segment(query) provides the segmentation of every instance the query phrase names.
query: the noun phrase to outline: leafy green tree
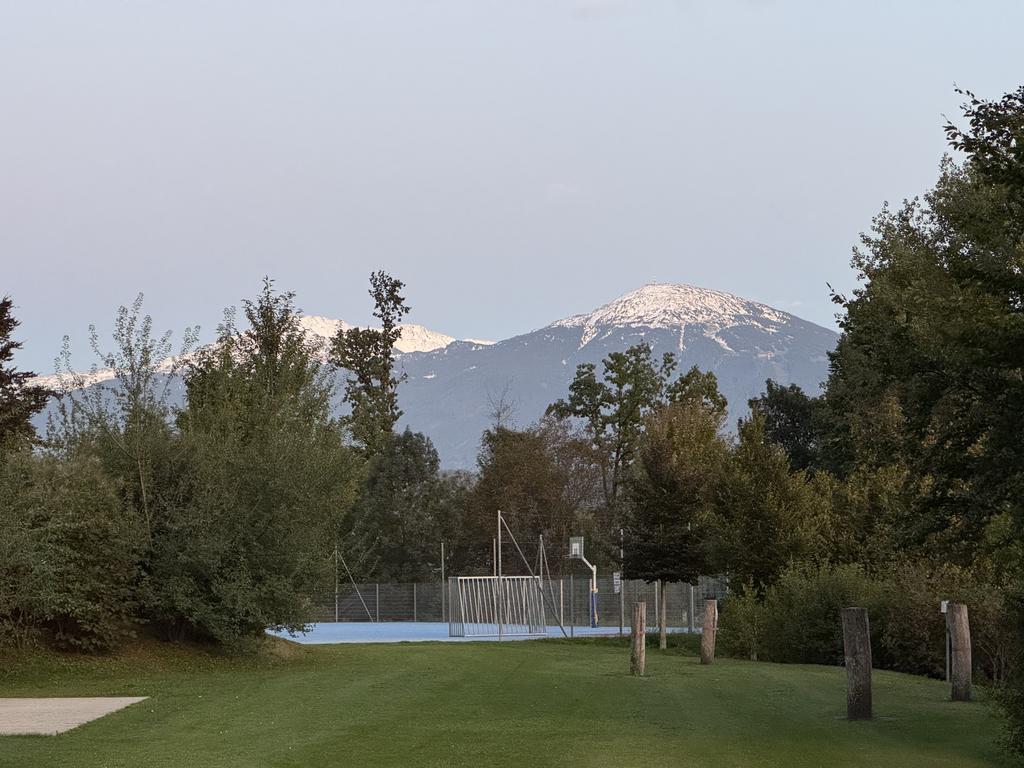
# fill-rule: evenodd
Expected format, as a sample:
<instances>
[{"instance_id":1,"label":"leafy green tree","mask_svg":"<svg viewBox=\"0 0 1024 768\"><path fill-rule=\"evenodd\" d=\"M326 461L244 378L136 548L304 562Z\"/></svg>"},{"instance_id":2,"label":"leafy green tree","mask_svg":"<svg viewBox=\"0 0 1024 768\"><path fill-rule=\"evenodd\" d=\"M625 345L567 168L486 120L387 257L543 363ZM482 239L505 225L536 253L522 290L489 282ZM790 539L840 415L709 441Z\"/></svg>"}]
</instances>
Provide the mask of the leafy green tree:
<instances>
[{"instance_id":1,"label":"leafy green tree","mask_svg":"<svg viewBox=\"0 0 1024 768\"><path fill-rule=\"evenodd\" d=\"M771 585L790 562L824 560L829 553L834 527L828 506L802 471L792 472L784 449L767 440L764 417L756 408L749 419L740 421L738 443L726 462L715 490L714 550L717 569L726 573L733 579L761 590Z\"/></svg>"},{"instance_id":2,"label":"leafy green tree","mask_svg":"<svg viewBox=\"0 0 1024 768\"><path fill-rule=\"evenodd\" d=\"M358 562L358 573L378 580L404 582L435 579L439 570L439 547L446 534L453 533L448 517L459 507L457 497L462 487L442 480L437 451L427 436L407 430L388 438L379 453L369 459L366 478L352 516L351 533L341 540L350 564Z\"/></svg>"},{"instance_id":3,"label":"leafy green tree","mask_svg":"<svg viewBox=\"0 0 1024 768\"><path fill-rule=\"evenodd\" d=\"M400 321L410 309L400 292L405 284L380 270L370 275L370 294L374 302L374 315L381 324L381 329L357 328L339 330L331 345L331 362L348 372L345 384L345 400L352 407L351 426L354 438L370 456L383 447L402 413L398 406L397 388L406 375L394 376L394 346L401 336Z\"/></svg>"},{"instance_id":4,"label":"leafy green tree","mask_svg":"<svg viewBox=\"0 0 1024 768\"><path fill-rule=\"evenodd\" d=\"M785 386L769 379L764 393L759 397L747 401L751 411L757 410L764 418L765 437L769 442L779 445L787 452L793 470L816 469L820 464L821 439L821 398L810 397L796 384Z\"/></svg>"},{"instance_id":5,"label":"leafy green tree","mask_svg":"<svg viewBox=\"0 0 1024 768\"><path fill-rule=\"evenodd\" d=\"M13 315L13 301L6 295L0 301L0 447L15 440L34 441L37 436L30 420L36 414L42 411L52 393L44 387L30 383L35 374L27 371L18 371L12 364L13 354L24 345L12 339L12 334L20 323Z\"/></svg>"},{"instance_id":6,"label":"leafy green tree","mask_svg":"<svg viewBox=\"0 0 1024 768\"><path fill-rule=\"evenodd\" d=\"M663 404L685 397L708 401L711 407L724 411L725 400L718 391L714 375L694 368L673 382L671 378L678 364L671 352L664 354L659 364L652 361L650 345L638 344L622 352L613 352L603 362L602 377L598 379L595 365L588 363L579 365L569 388L569 396L550 405L546 414L561 419L579 419L599 458L602 475L602 487L606 505L613 508L618 502L627 470L633 461L648 415Z\"/></svg>"},{"instance_id":7,"label":"leafy green tree","mask_svg":"<svg viewBox=\"0 0 1024 768\"><path fill-rule=\"evenodd\" d=\"M476 535L472 547L484 556L477 564L490 563L490 540L495 534L495 514L500 509L526 554L532 557L540 536L544 537L549 555L549 566L558 573L563 565L561 558L551 556L566 546L569 536L575 534L591 535L596 529L593 508L598 501L593 490L600 481L587 443L556 421L545 420L525 430L496 425L483 434L479 456L477 481L470 498L471 517L466 524ZM509 570L517 567L518 557L509 560ZM604 547L597 543L599 553Z\"/></svg>"},{"instance_id":8,"label":"leafy green tree","mask_svg":"<svg viewBox=\"0 0 1024 768\"><path fill-rule=\"evenodd\" d=\"M0 643L24 644L43 638L62 648L95 652L113 649L131 634L140 540L137 520L119 496L116 485L93 456L78 455L66 458L15 451L0 459L0 497L5 501L0 519Z\"/></svg>"},{"instance_id":9,"label":"leafy green tree","mask_svg":"<svg viewBox=\"0 0 1024 768\"><path fill-rule=\"evenodd\" d=\"M168 458L175 450L169 401L172 387L196 341L198 329L187 329L178 355L172 356L171 331L154 336L152 316L142 314L143 296L140 292L131 306L120 306L116 316L112 350L103 349L96 326L90 326L90 345L99 362L89 372L94 375L101 364L113 374L110 384L90 386L89 376L76 372L72 365L69 340L66 336L57 369L61 383L55 419L51 419L47 432L47 442L52 450L68 455L78 451L86 451L98 457L108 474L121 484L126 501L139 514L146 537L151 535L155 517L154 490Z\"/></svg>"},{"instance_id":10,"label":"leafy green tree","mask_svg":"<svg viewBox=\"0 0 1024 768\"><path fill-rule=\"evenodd\" d=\"M651 581L696 583L698 577L708 573L714 492L720 471L727 457L728 447L720 433L724 420L724 412L703 406L692 400L665 405L648 418L645 432L640 442L637 459L629 477L629 511L626 518L624 571L627 577Z\"/></svg>"},{"instance_id":11,"label":"leafy green tree","mask_svg":"<svg viewBox=\"0 0 1024 768\"><path fill-rule=\"evenodd\" d=\"M312 596L331 568L336 533L352 503L362 474L361 463L346 445L343 429L330 415L331 378L301 328L292 293L276 293L268 280L256 300L243 302L247 329L238 331L229 312L215 346L201 352L186 373L187 405L176 419L182 434L181 462L174 476L177 481L155 536L144 596L148 617L171 638L199 636L230 644L260 635L266 627L298 629L304 625Z\"/></svg>"},{"instance_id":12,"label":"leafy green tree","mask_svg":"<svg viewBox=\"0 0 1024 768\"><path fill-rule=\"evenodd\" d=\"M997 563L1011 561L1006 555L1024 536L1024 446L1019 427L1024 421L1024 209L1024 86L995 101L986 101L964 91L966 126L946 125L950 146L964 155L961 165L945 158L937 185L922 197L881 212L852 260L864 283L850 298L836 297L843 307L842 336L832 359L825 401L834 427L829 448L848 468L898 466L906 468L914 544L963 566L983 556ZM1024 695L1007 695L1018 745L1024 752ZM1001 576L1024 594L1013 569ZM1012 537L992 536L1012 520ZM1024 642L1024 612L1017 614L1018 635ZM1023 674L1007 690L1024 691Z\"/></svg>"}]
</instances>

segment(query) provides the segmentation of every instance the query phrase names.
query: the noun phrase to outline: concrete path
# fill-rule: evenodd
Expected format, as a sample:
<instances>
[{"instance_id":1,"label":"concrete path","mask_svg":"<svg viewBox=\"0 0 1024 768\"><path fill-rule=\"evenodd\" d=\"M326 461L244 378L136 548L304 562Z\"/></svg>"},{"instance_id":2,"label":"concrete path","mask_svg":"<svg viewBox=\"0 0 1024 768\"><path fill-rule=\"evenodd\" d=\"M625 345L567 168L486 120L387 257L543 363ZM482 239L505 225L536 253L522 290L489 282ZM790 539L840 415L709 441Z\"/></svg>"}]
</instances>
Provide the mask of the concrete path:
<instances>
[{"instance_id":1,"label":"concrete path","mask_svg":"<svg viewBox=\"0 0 1024 768\"><path fill-rule=\"evenodd\" d=\"M0 735L52 735L64 732L143 700L148 697L100 697L78 698L0 698Z\"/></svg>"}]
</instances>

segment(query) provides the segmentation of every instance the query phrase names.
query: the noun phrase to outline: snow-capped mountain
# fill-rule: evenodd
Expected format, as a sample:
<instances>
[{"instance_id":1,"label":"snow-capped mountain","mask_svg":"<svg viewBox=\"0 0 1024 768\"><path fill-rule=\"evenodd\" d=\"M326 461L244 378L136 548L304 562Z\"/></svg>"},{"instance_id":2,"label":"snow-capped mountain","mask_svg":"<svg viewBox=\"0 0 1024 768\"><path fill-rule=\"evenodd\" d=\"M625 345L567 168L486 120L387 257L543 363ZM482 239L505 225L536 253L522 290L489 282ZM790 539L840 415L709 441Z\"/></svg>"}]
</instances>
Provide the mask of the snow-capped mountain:
<instances>
[{"instance_id":1,"label":"snow-capped mountain","mask_svg":"<svg viewBox=\"0 0 1024 768\"><path fill-rule=\"evenodd\" d=\"M400 324L401 335L394 348L400 353L419 352L427 352L443 348L458 339L426 328L416 324ZM300 320L300 326L311 340L322 344L323 356L326 360L327 345L339 330L351 330L354 326L344 321L317 315L305 315ZM58 375L46 375L34 377L33 382L55 390L61 390L72 378L84 386L110 381L116 377L112 368L98 368L71 377ZM180 360L168 358L158 363L157 370L163 373L170 373L177 363L187 362L195 353ZM466 341L476 345L487 345L495 342L483 340L467 340Z\"/></svg>"},{"instance_id":2,"label":"snow-capped mountain","mask_svg":"<svg viewBox=\"0 0 1024 768\"><path fill-rule=\"evenodd\" d=\"M522 427L536 421L552 401L564 397L579 363L599 364L608 354L641 342L649 343L656 357L669 350L678 356L680 373L694 365L714 372L728 401L732 420L746 413L748 399L761 393L768 377L784 384L794 383L815 394L827 374L827 355L838 338L834 332L774 308L726 293L680 284L651 284L626 294L588 313L563 318L535 331L498 342L458 340L417 325L403 325L396 366L408 376L398 391L404 415L400 424L425 433L434 441L445 468L469 468L474 466L482 431L489 426L495 401L503 397L514 406L514 421ZM301 325L312 338L325 341L349 324L322 316L305 316ZM86 384L103 383L103 372L97 372Z\"/></svg>"},{"instance_id":3,"label":"snow-capped mountain","mask_svg":"<svg viewBox=\"0 0 1024 768\"><path fill-rule=\"evenodd\" d=\"M762 393L768 377L784 384L795 383L813 395L827 376L827 355L839 337L834 332L774 308L726 293L681 284L651 284L626 294L589 313L563 318L535 331L480 348L456 343L435 351L402 356L401 365L408 378L399 393L405 424L432 437L446 467L473 467L481 433L489 425L494 401L503 396L515 406L515 421L522 427L538 419L550 403L564 396L579 363L599 364L610 353L646 341L657 358L665 351L677 354L680 373L694 366L715 372L733 420L747 412L747 400Z\"/></svg>"}]
</instances>

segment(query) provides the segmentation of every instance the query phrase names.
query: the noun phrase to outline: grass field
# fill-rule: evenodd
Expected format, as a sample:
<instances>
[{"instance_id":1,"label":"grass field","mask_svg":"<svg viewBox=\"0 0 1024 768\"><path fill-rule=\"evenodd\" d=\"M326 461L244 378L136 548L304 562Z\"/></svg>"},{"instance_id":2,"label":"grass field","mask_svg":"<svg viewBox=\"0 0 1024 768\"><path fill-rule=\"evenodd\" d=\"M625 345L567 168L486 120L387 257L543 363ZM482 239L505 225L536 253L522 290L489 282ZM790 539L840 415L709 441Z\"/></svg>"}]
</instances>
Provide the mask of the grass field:
<instances>
[{"instance_id":1,"label":"grass field","mask_svg":"<svg viewBox=\"0 0 1024 768\"><path fill-rule=\"evenodd\" d=\"M230 766L657 766L899 766L1010 766L995 744L999 728L985 704L952 704L942 683L893 673L875 672L875 721L847 723L843 669L777 665L725 660L704 668L686 650L648 651L648 678L628 677L626 649L615 641L548 641L525 643L423 644L300 647L277 642L255 657L228 659L189 649L145 644L115 657L98 659L43 655L2 657L1 696L146 695L152 699L57 737L0 737L0 766L150 767L199 768Z\"/></svg>"}]
</instances>

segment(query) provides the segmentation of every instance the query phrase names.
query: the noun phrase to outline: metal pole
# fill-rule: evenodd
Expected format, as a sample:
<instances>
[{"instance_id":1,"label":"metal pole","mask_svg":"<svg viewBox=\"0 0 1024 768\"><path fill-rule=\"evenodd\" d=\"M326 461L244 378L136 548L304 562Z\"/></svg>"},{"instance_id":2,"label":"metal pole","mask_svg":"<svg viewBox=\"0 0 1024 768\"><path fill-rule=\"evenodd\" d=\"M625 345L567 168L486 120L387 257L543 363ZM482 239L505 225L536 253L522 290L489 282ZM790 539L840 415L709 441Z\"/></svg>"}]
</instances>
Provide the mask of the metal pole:
<instances>
[{"instance_id":1,"label":"metal pole","mask_svg":"<svg viewBox=\"0 0 1024 768\"><path fill-rule=\"evenodd\" d=\"M494 538L492 538L492 566L493 574L496 578L497 574L497 540Z\"/></svg>"},{"instance_id":2,"label":"metal pole","mask_svg":"<svg viewBox=\"0 0 1024 768\"><path fill-rule=\"evenodd\" d=\"M695 630L694 607L694 587L691 583L689 586L688 611L688 632L692 634Z\"/></svg>"},{"instance_id":3,"label":"metal pole","mask_svg":"<svg viewBox=\"0 0 1024 768\"><path fill-rule=\"evenodd\" d=\"M574 575L570 573L570 636L574 639L575 612L574 599Z\"/></svg>"},{"instance_id":4,"label":"metal pole","mask_svg":"<svg viewBox=\"0 0 1024 768\"><path fill-rule=\"evenodd\" d=\"M413 606L414 622L418 621L417 598L417 586L415 582L413 584Z\"/></svg>"},{"instance_id":5,"label":"metal pole","mask_svg":"<svg viewBox=\"0 0 1024 768\"><path fill-rule=\"evenodd\" d=\"M375 610L376 616L376 622L379 623L380 619L380 614L379 610L380 606L379 597L379 583L375 584L376 604Z\"/></svg>"},{"instance_id":6,"label":"metal pole","mask_svg":"<svg viewBox=\"0 0 1024 768\"><path fill-rule=\"evenodd\" d=\"M334 607L335 623L339 622L339 586L338 563L338 548L336 543L334 550Z\"/></svg>"},{"instance_id":7,"label":"metal pole","mask_svg":"<svg viewBox=\"0 0 1024 768\"><path fill-rule=\"evenodd\" d=\"M949 685L951 678L951 666L950 662L951 636L948 621L946 623L946 642L945 646L946 656L945 660L946 662L946 681Z\"/></svg>"},{"instance_id":8,"label":"metal pole","mask_svg":"<svg viewBox=\"0 0 1024 768\"><path fill-rule=\"evenodd\" d=\"M496 560L496 565L498 597L497 601L498 623L498 638L500 642L503 638L503 591L502 578L501 555L501 511L498 509L497 516Z\"/></svg>"},{"instance_id":9,"label":"metal pole","mask_svg":"<svg viewBox=\"0 0 1024 768\"><path fill-rule=\"evenodd\" d=\"M624 559L624 553L623 542L624 536L623 529L619 528L620 540L619 554L620 560L620 583L619 592L620 596L619 635L621 638L624 633L624 600L625 582Z\"/></svg>"},{"instance_id":10,"label":"metal pole","mask_svg":"<svg viewBox=\"0 0 1024 768\"><path fill-rule=\"evenodd\" d=\"M446 620L445 615L445 593L446 589L445 570L444 543L442 540L441 545L441 619L443 623Z\"/></svg>"}]
</instances>

